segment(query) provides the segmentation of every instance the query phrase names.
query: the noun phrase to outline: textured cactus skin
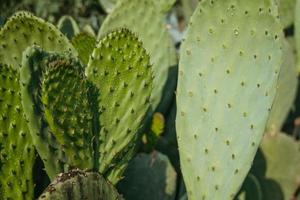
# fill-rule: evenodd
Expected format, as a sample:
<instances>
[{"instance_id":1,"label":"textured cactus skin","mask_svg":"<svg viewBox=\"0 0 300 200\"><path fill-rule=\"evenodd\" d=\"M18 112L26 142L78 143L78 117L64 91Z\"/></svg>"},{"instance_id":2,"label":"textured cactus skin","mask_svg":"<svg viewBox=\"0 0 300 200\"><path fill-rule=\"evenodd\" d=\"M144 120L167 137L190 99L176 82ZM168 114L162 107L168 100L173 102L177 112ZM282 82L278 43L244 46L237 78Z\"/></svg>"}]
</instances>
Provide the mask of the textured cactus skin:
<instances>
[{"instance_id":1,"label":"textured cactus skin","mask_svg":"<svg viewBox=\"0 0 300 200\"><path fill-rule=\"evenodd\" d=\"M87 33L81 33L72 38L72 43L79 55L78 56L81 61L84 65L87 65L91 54L92 54L93 50L94 49L96 45L96 38Z\"/></svg>"},{"instance_id":2,"label":"textured cactus skin","mask_svg":"<svg viewBox=\"0 0 300 200\"><path fill-rule=\"evenodd\" d=\"M58 175L56 179L51 183L45 191L39 198L39 200L99 200L123 200L122 196L118 194L117 190L101 176L97 173L93 172L85 172L78 170L72 170L70 172Z\"/></svg>"},{"instance_id":3,"label":"textured cactus skin","mask_svg":"<svg viewBox=\"0 0 300 200\"><path fill-rule=\"evenodd\" d=\"M31 138L24 115L23 109L21 104L20 93L19 79L17 70L14 69L6 65L0 65L0 140L0 199L20 199L29 200L33 199L33 180L32 169L34 164L35 154Z\"/></svg>"},{"instance_id":4,"label":"textured cactus skin","mask_svg":"<svg viewBox=\"0 0 300 200\"><path fill-rule=\"evenodd\" d=\"M182 45L179 69L179 78L177 92L177 113L176 124L181 164L183 174L190 200L202 199L209 200L222 200L233 199L247 174L263 134L271 107L275 97L277 80L280 69L282 53L281 49L282 41L282 35L280 23L277 17L277 7L269 0L238 1L234 0L223 1L219 0L213 1L203 0L198 6L190 22L185 41Z\"/></svg>"},{"instance_id":5,"label":"textured cactus skin","mask_svg":"<svg viewBox=\"0 0 300 200\"><path fill-rule=\"evenodd\" d=\"M44 60L49 55L38 48L34 47L30 47L24 51L22 66L20 69L20 79L21 91L22 103L25 114L28 119L28 124L34 145L44 163L47 174L52 179L59 173L65 171L68 167L66 157L56 139L51 132L43 115L43 106L41 100L41 93L40 89L42 73L46 66L42 64Z\"/></svg>"},{"instance_id":6,"label":"textured cactus skin","mask_svg":"<svg viewBox=\"0 0 300 200\"><path fill-rule=\"evenodd\" d=\"M168 158L164 155L158 152L154 152L151 154L138 154L130 163L124 174L124 179L119 183L118 187L121 194L123 194L126 200L151 200L155 199L160 200L174 200L176 192L176 183L177 177L176 172L172 166Z\"/></svg>"},{"instance_id":7,"label":"textured cactus skin","mask_svg":"<svg viewBox=\"0 0 300 200\"><path fill-rule=\"evenodd\" d=\"M3 63L13 67L16 69L21 66L22 54L24 50L28 47L32 45L38 45L42 48L47 51L54 51L60 53L60 52L71 51L76 57L77 53L76 51L72 46L64 35L57 30L53 25L48 23L41 19L36 17L29 13L25 12L19 12L12 16L1 30L0 33L0 61Z\"/></svg>"},{"instance_id":8,"label":"textured cactus skin","mask_svg":"<svg viewBox=\"0 0 300 200\"><path fill-rule=\"evenodd\" d=\"M45 66L42 76L41 89L41 101L44 109L44 116L53 134L59 143L63 146L63 150L69 159L69 165L78 167L81 169L92 169L94 160L93 157L93 145L92 141L93 133L93 118L92 105L89 101L89 85L84 74L84 69L79 62L72 58L66 56L54 55L49 55L42 64Z\"/></svg>"},{"instance_id":9,"label":"textured cactus skin","mask_svg":"<svg viewBox=\"0 0 300 200\"><path fill-rule=\"evenodd\" d=\"M67 15L60 18L57 24L58 29L63 33L65 34L68 39L71 39L76 35L80 33L79 27L77 23L72 16L67 16Z\"/></svg>"},{"instance_id":10,"label":"textured cactus skin","mask_svg":"<svg viewBox=\"0 0 300 200\"><path fill-rule=\"evenodd\" d=\"M294 101L296 96L298 84L298 80L297 76L298 76L295 57L292 47L287 40L284 40L283 47L283 57L284 59L279 76L277 92L268 121L267 127L267 131L272 132L276 132L280 131L285 120L289 112L293 106Z\"/></svg>"},{"instance_id":11,"label":"textured cactus skin","mask_svg":"<svg viewBox=\"0 0 300 200\"><path fill-rule=\"evenodd\" d=\"M134 147L138 134L137 133L141 125L143 119L150 106L150 96L152 89L152 74L149 56L136 36L126 29L123 29L109 34L98 43L91 56L91 59L86 69L86 74L88 78L98 89L101 93L98 99L100 117L99 120L101 128L99 136L99 150L100 154L99 167L100 173L105 175L114 168L118 168L118 162L122 163L122 158L127 158L126 154L130 149ZM109 180L114 184L116 180Z\"/></svg>"},{"instance_id":12,"label":"textured cactus skin","mask_svg":"<svg viewBox=\"0 0 300 200\"><path fill-rule=\"evenodd\" d=\"M153 110L155 110L163 96L162 93L168 77L168 71L170 67L176 65L176 54L164 22L165 13L160 11L154 1L144 0L122 0L117 3L115 8L108 16L104 22L99 32L98 39L108 32L117 28L125 27L136 33L142 40L145 48L151 56L151 62L153 65L154 80L153 87L156 89L153 91L152 98ZM165 103L168 104L172 98L172 95L169 95L169 98L165 98ZM127 13L133 13L130 15Z\"/></svg>"}]
</instances>

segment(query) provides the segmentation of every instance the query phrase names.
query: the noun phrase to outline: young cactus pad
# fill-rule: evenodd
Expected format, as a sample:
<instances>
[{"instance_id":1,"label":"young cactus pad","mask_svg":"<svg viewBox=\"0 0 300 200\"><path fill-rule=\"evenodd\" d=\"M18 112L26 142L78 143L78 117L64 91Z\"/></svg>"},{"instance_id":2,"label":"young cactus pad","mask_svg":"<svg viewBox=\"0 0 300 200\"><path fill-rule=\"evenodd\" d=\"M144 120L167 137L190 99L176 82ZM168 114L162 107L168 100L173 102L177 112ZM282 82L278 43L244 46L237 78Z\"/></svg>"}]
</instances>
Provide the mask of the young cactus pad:
<instances>
[{"instance_id":1,"label":"young cactus pad","mask_svg":"<svg viewBox=\"0 0 300 200\"><path fill-rule=\"evenodd\" d=\"M152 103L153 109L156 109L162 98L163 90L168 78L168 74L170 67L176 65L176 53L164 22L165 18L165 12L161 12L156 5L154 0L119 0L115 8L108 16L104 22L99 32L98 39L108 32L117 28L125 27L138 34L143 42L145 48L150 55L151 62L153 65L153 73L154 77L153 86L154 88L152 96ZM169 94L169 98L165 98L165 103L167 104L172 100L173 96ZM171 0L165 1L159 1L161 2L170 3Z\"/></svg>"},{"instance_id":2,"label":"young cactus pad","mask_svg":"<svg viewBox=\"0 0 300 200\"><path fill-rule=\"evenodd\" d=\"M28 47L33 45L37 45L47 51L54 51L60 53L67 51L71 52L74 56L78 55L76 51L68 40L55 26L40 19L27 12L18 12L8 20L4 27L0 31L0 62L11 66L16 69L21 66L22 58L23 51Z\"/></svg>"},{"instance_id":3,"label":"young cactus pad","mask_svg":"<svg viewBox=\"0 0 300 200\"><path fill-rule=\"evenodd\" d=\"M277 14L277 8L272 0L205 0L200 2L190 21L185 40L182 45L179 69L179 78L177 92L177 111L176 124L181 164L183 174L187 189L189 200L226 200L233 199L249 170L253 159L263 134L276 92L276 86L282 60L282 29Z\"/></svg>"},{"instance_id":4,"label":"young cactus pad","mask_svg":"<svg viewBox=\"0 0 300 200\"><path fill-rule=\"evenodd\" d=\"M100 156L99 165L100 173L105 175L115 168L118 168L118 163L122 163L123 158L131 159L132 155L125 155L129 152L134 153L130 149L134 148L141 123L150 106L150 96L152 89L152 68L150 64L150 60L148 55L142 44L135 35L126 29L122 29L112 32L100 40L93 52L90 60L86 69L86 73L89 80L97 87L100 92L99 100L99 120L101 128L99 136L99 148ZM109 180L114 184L117 180Z\"/></svg>"},{"instance_id":5,"label":"young cactus pad","mask_svg":"<svg viewBox=\"0 0 300 200\"><path fill-rule=\"evenodd\" d=\"M38 48L34 47L30 47L24 51L22 66L20 69L20 79L22 102L25 114L28 120L28 124L32 138L34 144L36 149L43 161L48 175L52 179L59 173L64 171L68 167L66 158L61 146L56 139L49 128L49 126L44 116L44 108L43 104L41 100L41 91L42 75L47 66L45 61L50 55Z\"/></svg>"},{"instance_id":6,"label":"young cactus pad","mask_svg":"<svg viewBox=\"0 0 300 200\"><path fill-rule=\"evenodd\" d=\"M29 200L33 199L33 187L34 189L32 170L34 163L35 152L33 146L31 138L24 115L23 109L21 103L19 80L18 74L16 70L6 65L0 65L0 140L0 199L20 199Z\"/></svg>"},{"instance_id":7,"label":"young cactus pad","mask_svg":"<svg viewBox=\"0 0 300 200\"><path fill-rule=\"evenodd\" d=\"M93 169L93 144L92 140L93 134L93 115L91 103L89 101L89 85L84 74L84 69L78 61L68 56L54 55L50 55L41 62L44 67L41 84L41 100L43 105L45 118L53 134L62 147L69 159L69 165L78 167L82 169Z\"/></svg>"},{"instance_id":8,"label":"young cactus pad","mask_svg":"<svg viewBox=\"0 0 300 200\"><path fill-rule=\"evenodd\" d=\"M99 174L95 172L85 172L78 170L72 170L72 171L58 175L54 181L53 181L39 198L39 200L123 200L122 196L118 194L117 190Z\"/></svg>"}]
</instances>

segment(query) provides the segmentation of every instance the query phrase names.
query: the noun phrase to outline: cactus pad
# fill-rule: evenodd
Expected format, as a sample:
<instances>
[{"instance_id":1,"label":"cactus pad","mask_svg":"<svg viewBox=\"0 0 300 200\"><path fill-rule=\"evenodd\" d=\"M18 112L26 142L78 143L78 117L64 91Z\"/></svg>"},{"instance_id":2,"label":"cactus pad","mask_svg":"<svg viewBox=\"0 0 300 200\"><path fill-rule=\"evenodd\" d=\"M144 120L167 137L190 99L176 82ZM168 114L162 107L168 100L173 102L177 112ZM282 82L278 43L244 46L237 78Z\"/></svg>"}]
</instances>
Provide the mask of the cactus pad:
<instances>
[{"instance_id":1,"label":"cactus pad","mask_svg":"<svg viewBox=\"0 0 300 200\"><path fill-rule=\"evenodd\" d=\"M70 160L69 165L78 167L82 169L93 169L93 147L92 143L93 131L93 114L91 104L89 101L89 85L84 74L84 68L75 60L66 56L52 55L45 59L41 64L45 66L42 77L41 90L41 99L44 109L44 116L53 134L58 141L63 147L64 151Z\"/></svg>"},{"instance_id":2,"label":"cactus pad","mask_svg":"<svg viewBox=\"0 0 300 200\"><path fill-rule=\"evenodd\" d=\"M72 170L72 171L58 175L56 179L51 183L45 191L39 198L39 200L123 200L122 196L119 195L116 189L101 176L97 173L93 172L85 172L78 170Z\"/></svg>"},{"instance_id":3,"label":"cactus pad","mask_svg":"<svg viewBox=\"0 0 300 200\"><path fill-rule=\"evenodd\" d=\"M168 71L170 66L176 65L176 53L167 30L166 25L164 22L165 14L159 10L153 1L145 0L122 0L117 3L115 8L108 16L104 22L99 32L98 39L108 32L117 28L125 27L136 33L143 42L145 48L150 55L151 62L153 65L154 82L153 83L154 90L152 96L153 109L156 109L163 96L163 90L168 77ZM167 103L172 99L172 95L168 95L169 98L164 98ZM162 2L170 2L170 0L166 1L159 1Z\"/></svg>"},{"instance_id":4,"label":"cactus pad","mask_svg":"<svg viewBox=\"0 0 300 200\"><path fill-rule=\"evenodd\" d=\"M135 35L126 29L122 29L113 32L102 38L93 52L87 67L86 72L88 79L97 87L100 92L99 102L100 116L99 120L101 128L99 136L100 168L100 173L106 175L109 171L115 167L122 158L126 157L126 152L133 148L138 135L138 131L145 115L150 106L150 96L152 89L152 75L149 57L142 45ZM114 183L114 180L109 180Z\"/></svg>"},{"instance_id":5,"label":"cactus pad","mask_svg":"<svg viewBox=\"0 0 300 200\"><path fill-rule=\"evenodd\" d=\"M33 45L37 45L47 51L54 51L59 53L62 52L69 51L76 55L77 55L76 51L64 35L58 31L56 27L51 24L46 22L42 19L38 18L27 12L18 12L8 20L4 27L0 31L0 61L5 64L11 66L16 69L21 66L22 56L23 51L28 47Z\"/></svg>"},{"instance_id":6,"label":"cactus pad","mask_svg":"<svg viewBox=\"0 0 300 200\"><path fill-rule=\"evenodd\" d=\"M22 66L20 70L20 79L22 102L25 114L28 119L28 124L32 138L34 144L39 154L43 161L48 175L50 179L54 178L57 174L64 171L68 167L67 162L65 155L56 139L51 132L48 125L43 112L44 108L41 101L41 84L42 72L46 69L46 65L43 65L45 60L49 55L48 53L44 52L38 48L34 47L30 47L24 51Z\"/></svg>"},{"instance_id":7,"label":"cactus pad","mask_svg":"<svg viewBox=\"0 0 300 200\"><path fill-rule=\"evenodd\" d=\"M11 68L6 65L0 65L0 143L0 191L1 199L20 199L29 200L33 199L33 177L32 173L35 157L35 153L30 135L24 115L23 109L21 103L19 79L17 70Z\"/></svg>"},{"instance_id":8,"label":"cactus pad","mask_svg":"<svg viewBox=\"0 0 300 200\"><path fill-rule=\"evenodd\" d=\"M191 20L181 51L181 58L179 66L179 78L177 92L177 103L178 107L176 121L181 165L185 182L190 200L226 200L233 199L248 172L262 137L275 96L278 76L282 62L282 29L277 14L277 8L272 0L254 0L250 1L226 0L205 0L200 2Z\"/></svg>"}]
</instances>

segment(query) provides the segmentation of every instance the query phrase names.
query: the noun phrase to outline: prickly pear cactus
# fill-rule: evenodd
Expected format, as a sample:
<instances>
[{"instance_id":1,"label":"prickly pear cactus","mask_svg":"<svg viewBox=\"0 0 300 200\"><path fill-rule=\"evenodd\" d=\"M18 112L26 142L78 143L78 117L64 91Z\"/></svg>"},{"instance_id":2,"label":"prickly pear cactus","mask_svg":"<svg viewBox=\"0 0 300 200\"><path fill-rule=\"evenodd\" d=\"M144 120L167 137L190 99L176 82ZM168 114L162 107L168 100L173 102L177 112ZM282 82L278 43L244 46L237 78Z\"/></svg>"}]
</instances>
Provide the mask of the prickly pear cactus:
<instances>
[{"instance_id":1,"label":"prickly pear cactus","mask_svg":"<svg viewBox=\"0 0 300 200\"><path fill-rule=\"evenodd\" d=\"M276 132L280 131L285 120L289 112L292 108L296 95L298 84L298 75L296 65L295 55L294 54L293 49L286 39L284 40L283 49L283 55L284 61L282 65L281 70L279 75L277 92L268 121L267 127L267 131L272 132Z\"/></svg>"},{"instance_id":2,"label":"prickly pear cactus","mask_svg":"<svg viewBox=\"0 0 300 200\"><path fill-rule=\"evenodd\" d=\"M100 92L100 97L98 98L100 111L99 121L101 128L99 136L99 148L100 156L99 165L100 173L106 175L111 173L110 171L118 168L118 163L123 163L122 159L133 156L128 154L135 145L141 123L147 111L150 107L150 96L152 89L152 69L148 55L140 42L135 35L126 29L122 29L109 34L100 41L92 53L91 58L86 69L87 78L97 87ZM118 180L109 180L114 184Z\"/></svg>"},{"instance_id":3,"label":"prickly pear cactus","mask_svg":"<svg viewBox=\"0 0 300 200\"><path fill-rule=\"evenodd\" d=\"M33 191L34 187L32 171L35 158L35 152L29 132L21 103L19 79L17 70L5 65L0 64L0 139L0 191L1 199L20 199L29 200L33 199Z\"/></svg>"},{"instance_id":4,"label":"prickly pear cactus","mask_svg":"<svg viewBox=\"0 0 300 200\"><path fill-rule=\"evenodd\" d=\"M66 173L59 174L54 181L53 181L39 198L39 200L98 200L123 200L122 196L118 194L117 190L99 174L95 172L84 172L76 169Z\"/></svg>"},{"instance_id":5,"label":"prickly pear cactus","mask_svg":"<svg viewBox=\"0 0 300 200\"><path fill-rule=\"evenodd\" d=\"M158 152L154 152L151 154L138 154L130 163L124 174L124 178L118 185L119 190L124 196L125 200L151 200L155 199L160 200L174 200L176 192L176 181L177 177L176 173L169 160L166 156Z\"/></svg>"},{"instance_id":6,"label":"prickly pear cactus","mask_svg":"<svg viewBox=\"0 0 300 200\"><path fill-rule=\"evenodd\" d=\"M20 69L20 79L21 91L22 103L26 117L28 118L28 124L34 145L43 161L45 166L46 171L50 179L54 178L57 174L64 171L68 166L68 161L63 150L55 137L51 131L47 122L44 116L44 107L41 100L41 88L43 70L45 70L47 66L45 61L49 54L35 47L30 47L25 51L24 51L22 67Z\"/></svg>"},{"instance_id":7,"label":"prickly pear cactus","mask_svg":"<svg viewBox=\"0 0 300 200\"><path fill-rule=\"evenodd\" d=\"M125 27L136 33L142 40L145 48L151 56L151 62L153 65L154 81L153 86L154 88L152 96L153 110L155 110L161 100L164 87L168 78L168 73L171 66L176 65L176 54L165 24L165 13L158 9L157 8L157 0L120 0L113 11L108 16L104 22L99 32L98 39L108 32L117 28ZM168 98L163 99L167 105L173 97L169 94ZM159 1L164 3L173 2L169 0L167 1ZM129 16L128 13L132 13Z\"/></svg>"},{"instance_id":8,"label":"prickly pear cactus","mask_svg":"<svg viewBox=\"0 0 300 200\"><path fill-rule=\"evenodd\" d=\"M67 51L70 51L76 57L77 53L65 36L57 30L57 28L51 24L46 22L42 19L38 18L27 12L18 12L9 19L5 25L0 31L0 62L11 66L16 69L21 66L22 56L23 51L28 47L32 45L38 45L42 48L47 51L54 51L60 53Z\"/></svg>"},{"instance_id":9,"label":"prickly pear cactus","mask_svg":"<svg viewBox=\"0 0 300 200\"><path fill-rule=\"evenodd\" d=\"M76 35L80 33L79 27L77 23L74 19L73 17L69 16L66 15L66 16L61 17L58 22L57 26L60 31L64 34L65 34L67 38L71 39Z\"/></svg>"},{"instance_id":10,"label":"prickly pear cactus","mask_svg":"<svg viewBox=\"0 0 300 200\"><path fill-rule=\"evenodd\" d=\"M78 61L73 58L65 56L51 55L39 64L44 66L41 84L41 101L43 105L44 115L45 119L49 125L51 131L57 140L63 147L63 149L69 159L69 165L78 167L81 169L93 169L93 145L92 141L93 133L93 112L92 103L89 102L89 85L84 74L84 69Z\"/></svg>"},{"instance_id":11,"label":"prickly pear cactus","mask_svg":"<svg viewBox=\"0 0 300 200\"><path fill-rule=\"evenodd\" d=\"M176 123L182 171L190 200L206 199L225 200L233 199L247 174L262 137L275 95L278 76L281 64L282 31L277 14L277 7L269 0L230 0L224 1L218 0L211 1L205 0L200 3L191 19L185 40L182 45L179 69L179 78L177 92L177 103L178 107Z\"/></svg>"},{"instance_id":12,"label":"prickly pear cactus","mask_svg":"<svg viewBox=\"0 0 300 200\"><path fill-rule=\"evenodd\" d=\"M87 65L88 62L91 54L92 54L93 50L94 49L96 45L96 38L87 33L81 33L72 38L72 43L79 55L78 56L81 61L84 65Z\"/></svg>"}]
</instances>

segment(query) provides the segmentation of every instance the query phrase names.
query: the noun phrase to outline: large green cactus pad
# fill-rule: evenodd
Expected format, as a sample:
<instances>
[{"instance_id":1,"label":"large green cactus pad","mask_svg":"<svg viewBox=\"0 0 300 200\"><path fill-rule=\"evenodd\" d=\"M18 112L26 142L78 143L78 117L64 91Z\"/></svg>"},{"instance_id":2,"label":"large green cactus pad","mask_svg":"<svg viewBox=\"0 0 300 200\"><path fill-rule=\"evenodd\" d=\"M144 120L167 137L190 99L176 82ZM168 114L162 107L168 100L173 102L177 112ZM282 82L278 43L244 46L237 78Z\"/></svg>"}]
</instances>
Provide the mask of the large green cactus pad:
<instances>
[{"instance_id":1,"label":"large green cactus pad","mask_svg":"<svg viewBox=\"0 0 300 200\"><path fill-rule=\"evenodd\" d=\"M176 65L176 61L175 48L174 48L164 22L165 13L160 11L154 1L144 0L122 0L117 3L115 8L108 16L104 22L99 32L98 39L108 32L117 28L125 27L136 33L142 40L145 48L150 55L151 61L153 65L154 80L153 85L154 89L152 97L153 109L155 109L161 100L163 95L162 93L168 77L168 72L171 66ZM172 95L168 95L169 98L164 98L167 103L172 99ZM170 3L170 0L166 1ZM165 2L164 0L159 2Z\"/></svg>"},{"instance_id":2,"label":"large green cactus pad","mask_svg":"<svg viewBox=\"0 0 300 200\"><path fill-rule=\"evenodd\" d=\"M85 172L78 170L72 170L70 172L58 175L56 179L51 183L45 191L39 198L39 200L123 200L122 196L119 195L116 189L101 176L97 173L93 172Z\"/></svg>"},{"instance_id":3,"label":"large green cactus pad","mask_svg":"<svg viewBox=\"0 0 300 200\"><path fill-rule=\"evenodd\" d=\"M283 124L289 112L292 108L296 95L298 84L298 75L296 65L295 55L292 46L285 39L283 47L283 57L284 59L279 76L277 88L277 92L271 112L268 120L267 131L272 131L276 132L281 130Z\"/></svg>"},{"instance_id":4,"label":"large green cactus pad","mask_svg":"<svg viewBox=\"0 0 300 200\"><path fill-rule=\"evenodd\" d=\"M64 35L58 31L56 27L48 23L41 19L36 17L29 13L25 12L18 12L8 20L4 27L0 30L0 61L5 64L11 66L16 69L21 66L22 54L24 50L28 47L32 45L38 45L47 51L63 52L68 51L72 52L75 55L77 55L76 50L72 46Z\"/></svg>"},{"instance_id":5,"label":"large green cactus pad","mask_svg":"<svg viewBox=\"0 0 300 200\"><path fill-rule=\"evenodd\" d=\"M119 183L118 187L120 191L124 196L125 200L174 200L176 192L176 173L169 160L166 156L158 152L154 152L151 154L140 154L135 157L130 163L124 174L124 179Z\"/></svg>"},{"instance_id":6,"label":"large green cactus pad","mask_svg":"<svg viewBox=\"0 0 300 200\"><path fill-rule=\"evenodd\" d=\"M0 193L1 199L20 199L29 200L33 199L33 177L32 172L35 154L31 138L24 115L23 109L21 103L19 80L18 72L7 65L0 65L0 140Z\"/></svg>"},{"instance_id":7,"label":"large green cactus pad","mask_svg":"<svg viewBox=\"0 0 300 200\"><path fill-rule=\"evenodd\" d=\"M277 7L269 0L226 0L205 0L200 2L190 22L185 41L182 45L179 72L179 79L177 91L177 102L178 106L176 123L182 171L190 200L224 200L233 199L235 195L247 174L263 134L275 95L278 76L281 64L282 29L277 14Z\"/></svg>"},{"instance_id":8,"label":"large green cactus pad","mask_svg":"<svg viewBox=\"0 0 300 200\"><path fill-rule=\"evenodd\" d=\"M43 112L44 108L42 104L41 97L41 93L42 73L46 68L45 59L50 55L35 47L30 47L24 51L22 66L20 70L20 79L22 102L25 114L28 119L28 124L31 136L34 144L38 152L44 163L47 173L52 180L55 176L59 173L64 171L68 166L66 165L67 161L64 153L61 146L51 132L48 125Z\"/></svg>"},{"instance_id":9,"label":"large green cactus pad","mask_svg":"<svg viewBox=\"0 0 300 200\"><path fill-rule=\"evenodd\" d=\"M105 175L117 165L119 161L126 157L126 152L133 148L138 135L137 133L141 125L143 119L150 106L150 96L152 89L152 75L149 57L142 45L135 35L125 29L120 29L109 34L100 41L92 54L86 70L87 78L97 87L100 92L99 103L100 115L99 120L101 127L99 138L100 166L100 172ZM114 180L109 180L114 183Z\"/></svg>"},{"instance_id":10,"label":"large green cactus pad","mask_svg":"<svg viewBox=\"0 0 300 200\"><path fill-rule=\"evenodd\" d=\"M78 61L67 56L57 55L52 55L45 59L39 64L44 66L45 68L42 75L41 90L41 99L44 110L44 116L51 130L58 142L62 145L63 149L70 161L69 165L78 167L82 169L93 169L93 146L92 142L93 132L93 113L91 104L89 101L89 85L84 74L84 69Z\"/></svg>"}]
</instances>

